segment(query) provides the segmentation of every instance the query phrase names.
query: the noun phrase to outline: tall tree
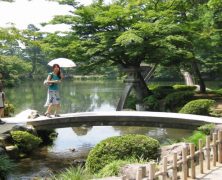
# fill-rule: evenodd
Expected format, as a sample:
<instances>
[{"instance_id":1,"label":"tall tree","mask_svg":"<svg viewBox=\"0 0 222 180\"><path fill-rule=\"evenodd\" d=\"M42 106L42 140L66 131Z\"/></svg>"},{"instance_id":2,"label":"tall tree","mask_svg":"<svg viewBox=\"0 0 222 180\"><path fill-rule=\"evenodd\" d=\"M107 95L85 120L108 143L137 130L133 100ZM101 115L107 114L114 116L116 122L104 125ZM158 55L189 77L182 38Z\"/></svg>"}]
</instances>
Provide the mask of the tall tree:
<instances>
[{"instance_id":1,"label":"tall tree","mask_svg":"<svg viewBox=\"0 0 222 180\"><path fill-rule=\"evenodd\" d=\"M40 63L44 63L45 56L41 48L41 42L43 38L43 33L40 32L39 29L34 26L35 25L30 24L27 29L22 31L21 34L20 40L21 40L24 46L23 51L23 58L28 61L32 62L32 69L30 73L29 74L30 77L33 77L33 75L36 71L37 64Z\"/></svg>"}]
</instances>

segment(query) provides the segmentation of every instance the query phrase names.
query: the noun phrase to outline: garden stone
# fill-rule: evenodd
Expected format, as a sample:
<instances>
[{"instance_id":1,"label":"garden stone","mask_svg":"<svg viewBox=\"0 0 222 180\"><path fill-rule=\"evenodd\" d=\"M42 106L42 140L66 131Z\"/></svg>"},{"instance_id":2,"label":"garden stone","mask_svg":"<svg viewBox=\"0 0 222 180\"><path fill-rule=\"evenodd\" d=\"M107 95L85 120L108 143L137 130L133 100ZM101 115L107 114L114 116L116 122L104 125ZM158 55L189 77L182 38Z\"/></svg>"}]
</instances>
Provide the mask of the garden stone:
<instances>
[{"instance_id":1,"label":"garden stone","mask_svg":"<svg viewBox=\"0 0 222 180\"><path fill-rule=\"evenodd\" d=\"M144 175L147 176L149 173L149 164L130 164L123 166L120 170L120 172L121 176L126 175L126 178L129 180L134 180L136 179L136 175L139 168L140 167L145 167L146 169L146 171Z\"/></svg>"},{"instance_id":2,"label":"garden stone","mask_svg":"<svg viewBox=\"0 0 222 180\"><path fill-rule=\"evenodd\" d=\"M7 146L5 147L6 149L7 154L8 153L10 157L16 158L19 157L19 151L17 147L15 146L10 145L12 146Z\"/></svg>"},{"instance_id":3,"label":"garden stone","mask_svg":"<svg viewBox=\"0 0 222 180\"><path fill-rule=\"evenodd\" d=\"M4 144L8 144L7 143L9 144L12 143L12 139L10 134L1 134L0 137L0 143Z\"/></svg>"}]
</instances>

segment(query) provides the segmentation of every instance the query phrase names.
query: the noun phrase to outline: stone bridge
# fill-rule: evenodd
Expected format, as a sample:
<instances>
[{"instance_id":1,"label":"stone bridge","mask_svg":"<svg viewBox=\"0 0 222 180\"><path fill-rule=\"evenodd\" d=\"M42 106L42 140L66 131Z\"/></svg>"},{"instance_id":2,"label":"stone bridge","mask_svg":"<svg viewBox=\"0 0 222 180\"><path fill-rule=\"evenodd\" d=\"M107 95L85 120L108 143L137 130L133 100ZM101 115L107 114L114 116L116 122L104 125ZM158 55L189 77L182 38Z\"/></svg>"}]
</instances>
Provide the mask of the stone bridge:
<instances>
[{"instance_id":1,"label":"stone bridge","mask_svg":"<svg viewBox=\"0 0 222 180\"><path fill-rule=\"evenodd\" d=\"M61 114L61 117L56 117L48 118L44 116L41 116L37 118L33 119L22 118L18 119L14 117L2 119L7 123L21 123L25 124L30 125L37 129L46 129L67 127L90 126L140 126L159 127L178 128L189 129L193 129L204 124L209 123L220 124L222 123L222 119L220 118L205 116L186 114L175 113L159 112L135 111L111 111L107 112L82 112L65 114Z\"/></svg>"}]
</instances>

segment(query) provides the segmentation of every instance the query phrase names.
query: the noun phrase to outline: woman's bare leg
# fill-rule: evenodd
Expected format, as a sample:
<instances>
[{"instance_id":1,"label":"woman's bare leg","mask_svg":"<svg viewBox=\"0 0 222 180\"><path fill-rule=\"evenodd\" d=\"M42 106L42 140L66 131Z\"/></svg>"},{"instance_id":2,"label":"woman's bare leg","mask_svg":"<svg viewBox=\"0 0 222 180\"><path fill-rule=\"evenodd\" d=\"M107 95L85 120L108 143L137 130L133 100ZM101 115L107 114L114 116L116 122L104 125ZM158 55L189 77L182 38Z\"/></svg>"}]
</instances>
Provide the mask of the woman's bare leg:
<instances>
[{"instance_id":1,"label":"woman's bare leg","mask_svg":"<svg viewBox=\"0 0 222 180\"><path fill-rule=\"evenodd\" d=\"M55 115L60 113L61 106L59 105L61 104L56 104L55 107Z\"/></svg>"}]
</instances>

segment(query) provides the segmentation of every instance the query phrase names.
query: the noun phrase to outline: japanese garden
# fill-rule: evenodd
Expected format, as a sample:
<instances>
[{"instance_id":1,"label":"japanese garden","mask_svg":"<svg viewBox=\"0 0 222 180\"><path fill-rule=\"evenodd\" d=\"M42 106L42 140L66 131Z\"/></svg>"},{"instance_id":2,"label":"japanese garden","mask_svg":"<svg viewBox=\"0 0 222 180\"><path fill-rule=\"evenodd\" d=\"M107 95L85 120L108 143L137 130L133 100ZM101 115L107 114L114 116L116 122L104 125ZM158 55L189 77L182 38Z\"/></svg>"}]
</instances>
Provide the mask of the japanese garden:
<instances>
[{"instance_id":1,"label":"japanese garden","mask_svg":"<svg viewBox=\"0 0 222 180\"><path fill-rule=\"evenodd\" d=\"M70 29L65 31L45 32L33 24L29 24L26 29L19 29L12 25L8 27L0 27L0 79L5 96L4 118L16 117L20 113L28 109L36 110L39 116L43 116L45 109L44 105L47 94L47 88L43 83L51 69L48 64L52 59L65 58L72 60L77 66L72 68L62 68L64 78L59 86L61 98L61 119L63 114L87 112L114 112L118 111L131 112L138 112L172 113L186 115L198 115L219 120L222 116L222 4L220 0L113 0L109 2L102 0L95 0L88 6L74 0L52 0L62 6L69 6L72 10L66 15L55 15L50 21L42 22L41 26L56 25L67 25ZM126 171L127 166L151 163L162 164L163 157L169 147L182 147L186 144L194 144L197 150L200 138L204 141L207 137L222 130L220 123L210 123L187 126L176 126L178 119L170 126L166 127L159 123L149 126L142 120L138 123L115 125L115 117L110 124L90 125L89 124L45 129L32 128L15 122L12 127L9 122L0 125L0 179L72 179L77 180L100 179L110 177L121 177L131 179L136 179L136 171L133 175ZM4 0L8 3L15 3L10 0ZM161 169L157 164L156 171ZM134 122L138 121L135 116Z\"/></svg>"}]
</instances>

